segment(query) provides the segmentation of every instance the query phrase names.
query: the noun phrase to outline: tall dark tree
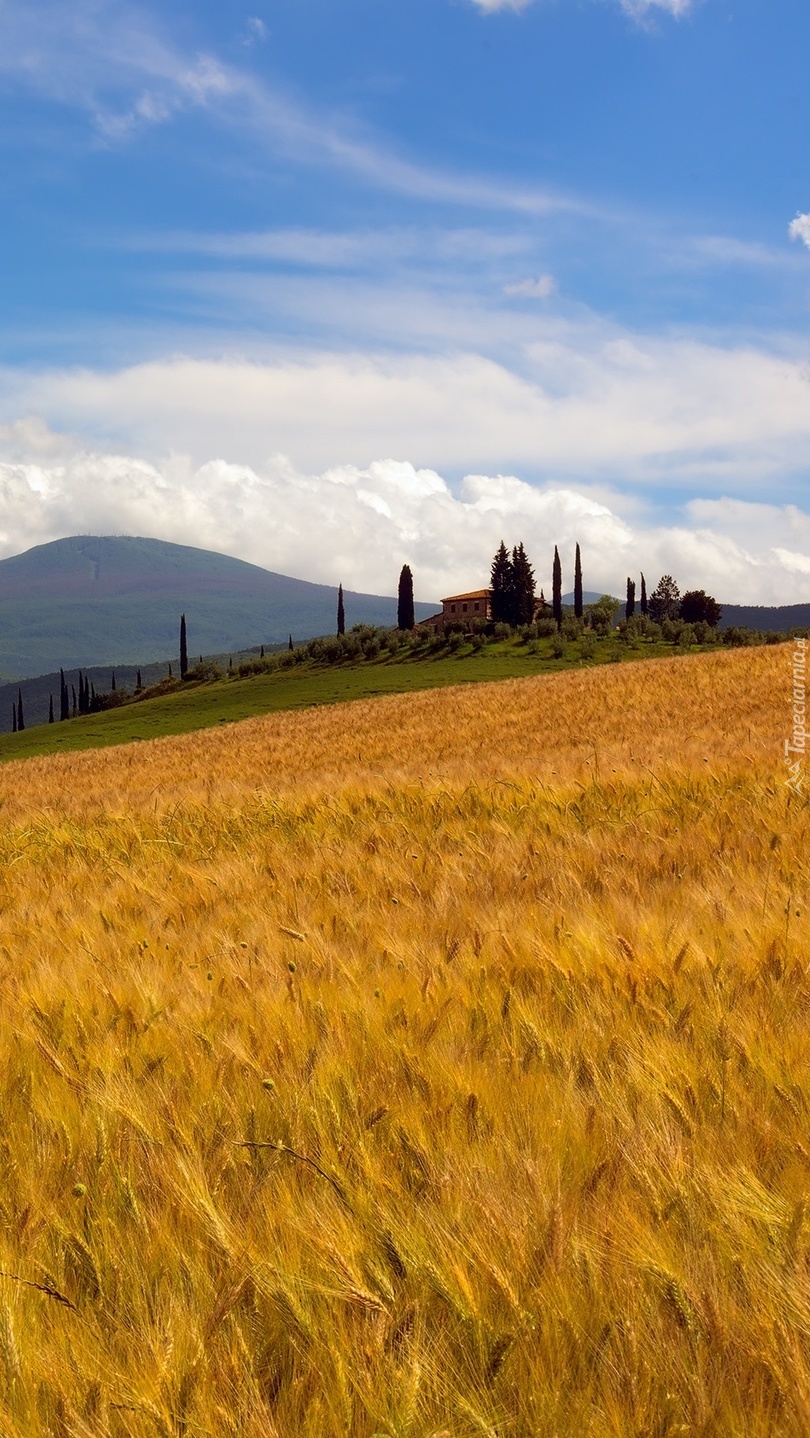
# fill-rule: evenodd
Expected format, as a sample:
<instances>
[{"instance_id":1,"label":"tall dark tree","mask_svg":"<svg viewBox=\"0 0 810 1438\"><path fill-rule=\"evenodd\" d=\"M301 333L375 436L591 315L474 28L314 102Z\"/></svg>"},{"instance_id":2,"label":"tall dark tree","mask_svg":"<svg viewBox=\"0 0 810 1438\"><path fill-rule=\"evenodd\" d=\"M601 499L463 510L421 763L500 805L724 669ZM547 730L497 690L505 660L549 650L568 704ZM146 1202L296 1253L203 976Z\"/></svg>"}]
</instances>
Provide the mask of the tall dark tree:
<instances>
[{"instance_id":1,"label":"tall dark tree","mask_svg":"<svg viewBox=\"0 0 810 1438\"><path fill-rule=\"evenodd\" d=\"M577 543L575 554L574 595L574 611L576 618L581 619L583 615L583 592L581 558L579 542Z\"/></svg>"},{"instance_id":2,"label":"tall dark tree","mask_svg":"<svg viewBox=\"0 0 810 1438\"><path fill-rule=\"evenodd\" d=\"M18 731L23 731L25 728L23 701L21 689L18 689L17 714L17 727Z\"/></svg>"},{"instance_id":3,"label":"tall dark tree","mask_svg":"<svg viewBox=\"0 0 810 1438\"><path fill-rule=\"evenodd\" d=\"M12 705L12 733L17 733L17 708L15 702Z\"/></svg>"},{"instance_id":4,"label":"tall dark tree","mask_svg":"<svg viewBox=\"0 0 810 1438\"><path fill-rule=\"evenodd\" d=\"M337 635L341 636L345 634L345 612L342 582L338 590L337 613Z\"/></svg>"},{"instance_id":5,"label":"tall dark tree","mask_svg":"<svg viewBox=\"0 0 810 1438\"><path fill-rule=\"evenodd\" d=\"M49 694L49 710L48 723L51 724L55 723L53 694Z\"/></svg>"},{"instance_id":6,"label":"tall dark tree","mask_svg":"<svg viewBox=\"0 0 810 1438\"><path fill-rule=\"evenodd\" d=\"M671 575L663 575L649 599L649 613L652 620L657 623L663 623L666 619L675 620L680 616L680 595L678 587Z\"/></svg>"},{"instance_id":7,"label":"tall dark tree","mask_svg":"<svg viewBox=\"0 0 810 1438\"><path fill-rule=\"evenodd\" d=\"M703 590L687 591L682 597L680 605L680 617L688 623L704 622L715 628L719 623L722 613L721 607L713 597L708 595Z\"/></svg>"},{"instance_id":8,"label":"tall dark tree","mask_svg":"<svg viewBox=\"0 0 810 1438\"><path fill-rule=\"evenodd\" d=\"M76 718L79 711L78 710L77 698L75 686L71 684L70 686L72 699L71 710L71 717Z\"/></svg>"},{"instance_id":9,"label":"tall dark tree","mask_svg":"<svg viewBox=\"0 0 810 1438\"><path fill-rule=\"evenodd\" d=\"M646 617L649 612L648 599L647 594L645 577L642 572L641 577L640 606L640 611L642 615Z\"/></svg>"},{"instance_id":10,"label":"tall dark tree","mask_svg":"<svg viewBox=\"0 0 810 1438\"><path fill-rule=\"evenodd\" d=\"M289 652L292 652L294 647L293 645L292 634L289 635L288 648Z\"/></svg>"},{"instance_id":11,"label":"tall dark tree","mask_svg":"<svg viewBox=\"0 0 810 1438\"><path fill-rule=\"evenodd\" d=\"M552 583L552 603L553 617L559 630L562 624L562 569L557 546L555 546L554 553Z\"/></svg>"},{"instance_id":12,"label":"tall dark tree","mask_svg":"<svg viewBox=\"0 0 810 1438\"><path fill-rule=\"evenodd\" d=\"M184 612L180 619L180 675L181 679L186 679L188 672L188 658L187 643L186 620Z\"/></svg>"},{"instance_id":13,"label":"tall dark tree","mask_svg":"<svg viewBox=\"0 0 810 1438\"><path fill-rule=\"evenodd\" d=\"M635 594L636 588L635 583L629 576L627 579L627 585L625 611L625 616L627 620L633 616L635 609Z\"/></svg>"},{"instance_id":14,"label":"tall dark tree","mask_svg":"<svg viewBox=\"0 0 810 1438\"><path fill-rule=\"evenodd\" d=\"M141 672L139 668L136 674L136 678L135 691L136 693L141 691L143 687Z\"/></svg>"},{"instance_id":15,"label":"tall dark tree","mask_svg":"<svg viewBox=\"0 0 810 1438\"><path fill-rule=\"evenodd\" d=\"M397 627L401 630L413 630L415 623L415 617L413 583L412 571L406 563L402 568L399 579L398 592Z\"/></svg>"},{"instance_id":16,"label":"tall dark tree","mask_svg":"<svg viewBox=\"0 0 810 1438\"><path fill-rule=\"evenodd\" d=\"M534 618L535 606L535 582L534 571L521 542L512 552L512 589L511 622L514 626L531 624Z\"/></svg>"},{"instance_id":17,"label":"tall dark tree","mask_svg":"<svg viewBox=\"0 0 810 1438\"><path fill-rule=\"evenodd\" d=\"M115 671L112 671L111 680L111 692L116 692L116 680Z\"/></svg>"},{"instance_id":18,"label":"tall dark tree","mask_svg":"<svg viewBox=\"0 0 810 1438\"><path fill-rule=\"evenodd\" d=\"M64 671L60 668L60 721L68 720L70 716L69 699L68 687L64 675Z\"/></svg>"},{"instance_id":19,"label":"tall dark tree","mask_svg":"<svg viewBox=\"0 0 810 1438\"><path fill-rule=\"evenodd\" d=\"M491 616L493 621L511 623L513 602L513 565L503 540L492 562L490 583L491 591Z\"/></svg>"}]
</instances>

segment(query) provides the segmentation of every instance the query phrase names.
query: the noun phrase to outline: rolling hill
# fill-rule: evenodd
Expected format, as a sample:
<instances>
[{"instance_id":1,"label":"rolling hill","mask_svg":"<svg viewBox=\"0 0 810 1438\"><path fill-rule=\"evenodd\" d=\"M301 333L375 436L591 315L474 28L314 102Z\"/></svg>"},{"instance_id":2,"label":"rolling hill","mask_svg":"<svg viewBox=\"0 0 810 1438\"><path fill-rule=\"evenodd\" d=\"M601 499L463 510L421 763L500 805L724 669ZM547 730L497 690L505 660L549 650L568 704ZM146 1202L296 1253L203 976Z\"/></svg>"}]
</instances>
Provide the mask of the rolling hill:
<instances>
[{"instance_id":1,"label":"rolling hill","mask_svg":"<svg viewBox=\"0 0 810 1438\"><path fill-rule=\"evenodd\" d=\"M0 1431L8 1436L373 1438L803 1438L810 1425L810 1333L808 809L786 785L783 751L791 663L785 650L763 646L387 698L262 717L175 738L0 767L3 1021L0 1036L3 1149L0 1273Z\"/></svg>"},{"instance_id":2,"label":"rolling hill","mask_svg":"<svg viewBox=\"0 0 810 1438\"><path fill-rule=\"evenodd\" d=\"M285 576L219 553L142 537L76 536L45 544L0 562L0 677L35 676L52 670L104 665L141 664L172 657L177 651L179 613L187 613L190 653L211 654L285 641L291 632L296 640L332 631L335 625L337 589ZM396 622L396 599L346 591L346 625L359 622L386 625ZM417 604L417 619L436 611L436 604Z\"/></svg>"}]
</instances>

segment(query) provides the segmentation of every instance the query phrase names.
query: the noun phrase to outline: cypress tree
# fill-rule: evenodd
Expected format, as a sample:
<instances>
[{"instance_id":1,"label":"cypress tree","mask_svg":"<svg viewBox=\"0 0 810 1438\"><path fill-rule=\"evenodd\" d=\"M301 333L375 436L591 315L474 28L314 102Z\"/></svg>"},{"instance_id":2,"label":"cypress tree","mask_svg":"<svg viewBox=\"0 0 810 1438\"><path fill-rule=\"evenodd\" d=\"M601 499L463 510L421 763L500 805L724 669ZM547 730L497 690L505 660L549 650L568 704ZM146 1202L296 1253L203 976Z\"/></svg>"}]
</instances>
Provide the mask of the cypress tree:
<instances>
[{"instance_id":1,"label":"cypress tree","mask_svg":"<svg viewBox=\"0 0 810 1438\"><path fill-rule=\"evenodd\" d=\"M552 601L553 617L559 630L562 624L562 569L557 546L555 546L554 552L552 586Z\"/></svg>"},{"instance_id":2,"label":"cypress tree","mask_svg":"<svg viewBox=\"0 0 810 1438\"><path fill-rule=\"evenodd\" d=\"M139 692L143 689L141 673L140 669L137 670L136 678L135 691Z\"/></svg>"},{"instance_id":3,"label":"cypress tree","mask_svg":"<svg viewBox=\"0 0 810 1438\"><path fill-rule=\"evenodd\" d=\"M263 660L265 656L265 650L264 645L261 646L260 657ZM202 656L200 656L200 663L202 663Z\"/></svg>"},{"instance_id":4,"label":"cypress tree","mask_svg":"<svg viewBox=\"0 0 810 1438\"><path fill-rule=\"evenodd\" d=\"M521 542L512 552L512 568L511 623L516 626L529 624L533 622L535 606L535 583L534 572Z\"/></svg>"},{"instance_id":5,"label":"cypress tree","mask_svg":"<svg viewBox=\"0 0 810 1438\"><path fill-rule=\"evenodd\" d=\"M401 630L410 630L414 628L415 620L412 571L407 564L402 567L399 579L398 594L397 628Z\"/></svg>"},{"instance_id":6,"label":"cypress tree","mask_svg":"<svg viewBox=\"0 0 810 1438\"><path fill-rule=\"evenodd\" d=\"M337 635L342 636L345 632L345 613L342 583L339 584L337 606Z\"/></svg>"},{"instance_id":7,"label":"cypress tree","mask_svg":"<svg viewBox=\"0 0 810 1438\"><path fill-rule=\"evenodd\" d=\"M583 591L580 546L577 542L575 554L574 597L574 612L576 618L581 619L583 615Z\"/></svg>"},{"instance_id":8,"label":"cypress tree","mask_svg":"<svg viewBox=\"0 0 810 1438\"><path fill-rule=\"evenodd\" d=\"M185 614L183 612L180 619L180 675L181 679L185 679L188 672L187 639Z\"/></svg>"},{"instance_id":9,"label":"cypress tree","mask_svg":"<svg viewBox=\"0 0 810 1438\"><path fill-rule=\"evenodd\" d=\"M494 557L491 568L491 616L493 621L511 623L511 617L513 586L513 565L503 540L500 546Z\"/></svg>"},{"instance_id":10,"label":"cypress tree","mask_svg":"<svg viewBox=\"0 0 810 1438\"><path fill-rule=\"evenodd\" d=\"M171 678L173 677L172 670L172 666L170 662L168 665L168 677Z\"/></svg>"},{"instance_id":11,"label":"cypress tree","mask_svg":"<svg viewBox=\"0 0 810 1438\"><path fill-rule=\"evenodd\" d=\"M71 684L72 706L71 714L73 718L77 717L78 709L77 699L75 686Z\"/></svg>"},{"instance_id":12,"label":"cypress tree","mask_svg":"<svg viewBox=\"0 0 810 1438\"><path fill-rule=\"evenodd\" d=\"M636 588L635 583L629 576L627 579L627 589L625 611L625 615L626 619L630 619L633 615L635 610L635 592Z\"/></svg>"},{"instance_id":13,"label":"cypress tree","mask_svg":"<svg viewBox=\"0 0 810 1438\"><path fill-rule=\"evenodd\" d=\"M16 705L14 702L12 705L12 733L17 733L17 712Z\"/></svg>"},{"instance_id":14,"label":"cypress tree","mask_svg":"<svg viewBox=\"0 0 810 1438\"><path fill-rule=\"evenodd\" d=\"M111 692L116 692L116 680L115 671L112 671L111 680Z\"/></svg>"},{"instance_id":15,"label":"cypress tree","mask_svg":"<svg viewBox=\"0 0 810 1438\"><path fill-rule=\"evenodd\" d=\"M293 645L292 634L289 635L288 649L291 653L293 650Z\"/></svg>"},{"instance_id":16,"label":"cypress tree","mask_svg":"<svg viewBox=\"0 0 810 1438\"><path fill-rule=\"evenodd\" d=\"M17 727L18 731L23 731L25 727L23 705L23 701L21 689L18 689L17 718Z\"/></svg>"},{"instance_id":17,"label":"cypress tree","mask_svg":"<svg viewBox=\"0 0 810 1438\"><path fill-rule=\"evenodd\" d=\"M54 714L54 708L53 695L52 692L49 696L49 710L48 723L52 725L55 721Z\"/></svg>"},{"instance_id":18,"label":"cypress tree","mask_svg":"<svg viewBox=\"0 0 810 1438\"><path fill-rule=\"evenodd\" d=\"M640 608L641 615L648 616L648 602L645 577L642 572L641 577Z\"/></svg>"},{"instance_id":19,"label":"cypress tree","mask_svg":"<svg viewBox=\"0 0 810 1438\"><path fill-rule=\"evenodd\" d=\"M63 669L60 669L60 721L68 720L70 716L68 688L65 678Z\"/></svg>"}]
</instances>

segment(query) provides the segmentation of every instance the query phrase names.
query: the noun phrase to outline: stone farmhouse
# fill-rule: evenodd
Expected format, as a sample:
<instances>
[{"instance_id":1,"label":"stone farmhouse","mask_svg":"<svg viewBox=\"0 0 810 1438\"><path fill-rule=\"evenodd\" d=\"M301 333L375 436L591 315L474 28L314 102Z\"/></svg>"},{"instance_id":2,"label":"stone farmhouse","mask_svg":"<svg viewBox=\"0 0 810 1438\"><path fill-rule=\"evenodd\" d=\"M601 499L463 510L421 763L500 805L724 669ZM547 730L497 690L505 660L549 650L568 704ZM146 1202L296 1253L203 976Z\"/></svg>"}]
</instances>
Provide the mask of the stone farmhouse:
<instances>
[{"instance_id":1,"label":"stone farmhouse","mask_svg":"<svg viewBox=\"0 0 810 1438\"><path fill-rule=\"evenodd\" d=\"M415 627L433 630L440 630L452 624L468 624L475 620L491 620L491 589L482 589L462 594L450 596L442 600L442 611L419 622Z\"/></svg>"},{"instance_id":2,"label":"stone farmhouse","mask_svg":"<svg viewBox=\"0 0 810 1438\"><path fill-rule=\"evenodd\" d=\"M442 612L424 619L415 627L438 630L453 624L469 625L476 620L490 621L492 617L491 606L492 590L487 588L447 597L442 600ZM549 613L542 591L536 605L535 618Z\"/></svg>"}]
</instances>

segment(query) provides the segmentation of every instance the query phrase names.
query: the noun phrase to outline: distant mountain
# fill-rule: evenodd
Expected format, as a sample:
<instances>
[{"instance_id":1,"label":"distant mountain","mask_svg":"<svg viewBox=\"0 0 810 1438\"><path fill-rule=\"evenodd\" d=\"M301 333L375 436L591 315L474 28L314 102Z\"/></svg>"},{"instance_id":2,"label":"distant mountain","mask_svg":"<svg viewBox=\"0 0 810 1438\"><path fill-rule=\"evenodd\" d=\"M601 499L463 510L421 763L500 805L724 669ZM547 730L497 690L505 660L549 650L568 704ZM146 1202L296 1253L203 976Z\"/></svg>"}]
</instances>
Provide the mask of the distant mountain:
<instances>
[{"instance_id":1,"label":"distant mountain","mask_svg":"<svg viewBox=\"0 0 810 1438\"><path fill-rule=\"evenodd\" d=\"M583 591L583 604L597 603L603 596L601 592L593 591ZM562 605L573 608L574 604L574 594L572 590L571 592L562 595ZM549 593L546 597L548 603L551 604L551 598ZM618 605L620 602L617 598L614 602Z\"/></svg>"},{"instance_id":2,"label":"distant mountain","mask_svg":"<svg viewBox=\"0 0 810 1438\"><path fill-rule=\"evenodd\" d=\"M720 628L743 627L765 631L787 632L793 629L810 628L810 603L778 607L722 605Z\"/></svg>"},{"instance_id":3,"label":"distant mountain","mask_svg":"<svg viewBox=\"0 0 810 1438\"><path fill-rule=\"evenodd\" d=\"M75 536L36 547L20 555L0 561L0 677L36 676L52 670L108 665L141 665L177 654L180 612L187 613L189 656L242 650L255 645L284 642L291 632L295 641L334 631L336 621L337 589L282 575L218 553L147 538ZM358 622L387 626L396 622L396 599L345 591L346 627ZM416 604L417 620L436 612L437 604Z\"/></svg>"}]
</instances>

